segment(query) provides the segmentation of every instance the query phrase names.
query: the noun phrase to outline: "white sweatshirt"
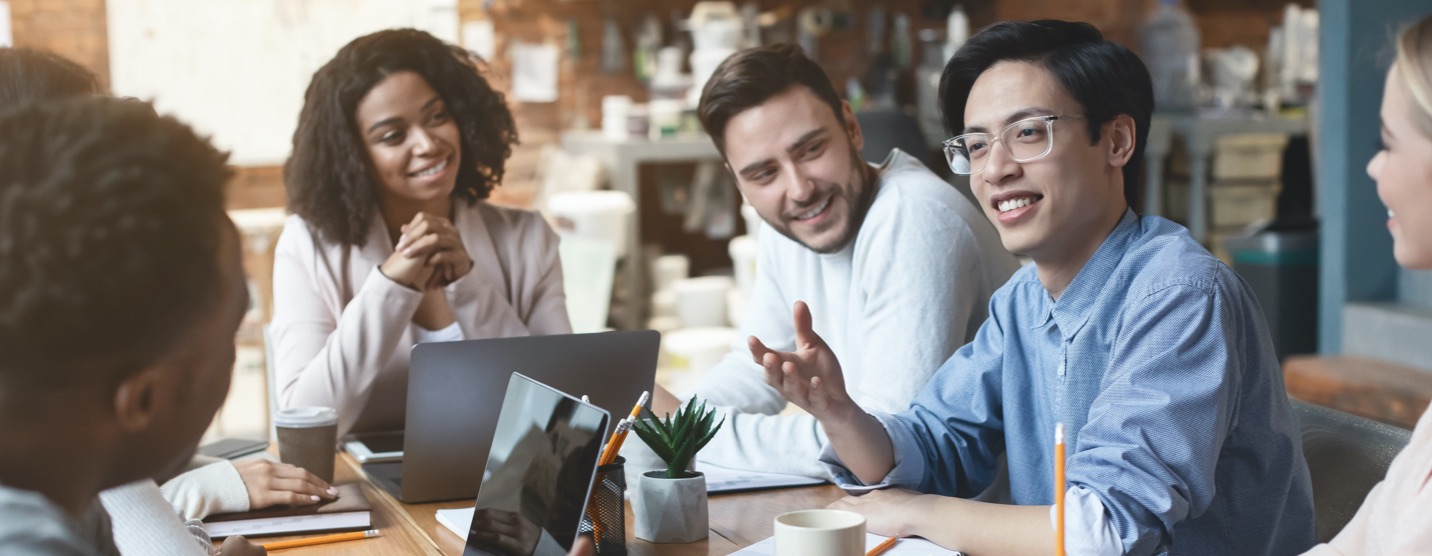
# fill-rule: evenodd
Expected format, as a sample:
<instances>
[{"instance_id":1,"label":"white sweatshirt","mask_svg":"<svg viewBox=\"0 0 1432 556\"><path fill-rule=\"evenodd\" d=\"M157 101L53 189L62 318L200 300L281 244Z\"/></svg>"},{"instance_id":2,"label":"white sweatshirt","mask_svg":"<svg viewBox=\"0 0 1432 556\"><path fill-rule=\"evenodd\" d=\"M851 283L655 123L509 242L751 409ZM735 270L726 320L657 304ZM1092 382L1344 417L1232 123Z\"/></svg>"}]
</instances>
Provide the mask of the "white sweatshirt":
<instances>
[{"instance_id":1,"label":"white sweatshirt","mask_svg":"<svg viewBox=\"0 0 1432 556\"><path fill-rule=\"evenodd\" d=\"M698 461L738 469L777 472L829 478L817 458L828 439L816 420L807 414L777 416L788 404L765 380L746 346L747 336L755 336L773 350L792 351L795 339L791 313L795 301L804 300L811 308L815 331L830 345L841 363L850 395L865 409L893 412L903 411L937 369L958 348L971 339L988 314L988 299L1018 269L1018 262L1003 247L992 224L969 200L911 156L896 150L876 169L879 173L874 199L854 241L837 253L820 255L762 225L758 250L756 281L739 336L730 353L703 376L693 393L719 407L727 420L715 438L698 455Z\"/></svg>"}]
</instances>

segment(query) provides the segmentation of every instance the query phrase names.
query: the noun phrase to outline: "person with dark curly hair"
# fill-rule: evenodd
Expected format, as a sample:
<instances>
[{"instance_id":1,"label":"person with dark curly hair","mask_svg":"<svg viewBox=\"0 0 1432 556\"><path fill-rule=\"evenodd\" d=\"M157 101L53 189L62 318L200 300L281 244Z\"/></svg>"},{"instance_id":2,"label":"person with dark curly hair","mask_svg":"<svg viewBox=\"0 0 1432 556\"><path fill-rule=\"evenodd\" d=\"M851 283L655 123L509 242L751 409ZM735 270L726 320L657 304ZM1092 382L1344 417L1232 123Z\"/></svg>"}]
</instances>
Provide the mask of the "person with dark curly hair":
<instances>
[{"instance_id":1,"label":"person with dark curly hair","mask_svg":"<svg viewBox=\"0 0 1432 556\"><path fill-rule=\"evenodd\" d=\"M339 433L403 429L410 347L419 342L570 333L555 234L537 213L494 206L483 200L500 181L518 133L504 98L480 75L477 57L419 30L386 30L355 39L315 73L307 91L284 176L291 215L276 246L273 322L270 327L279 407L330 406L339 412Z\"/></svg>"},{"instance_id":2,"label":"person with dark curly hair","mask_svg":"<svg viewBox=\"0 0 1432 556\"><path fill-rule=\"evenodd\" d=\"M189 461L200 438L227 395L235 358L234 335L248 305L237 231L223 210L223 186L231 176L223 155L178 120L157 116L149 104L86 96L24 105L0 114L0 354L0 503L0 552L31 554L117 554L108 512L96 501L101 490L172 473ZM182 554L208 552L185 536L175 514L162 500L147 527L170 542L147 547L146 554ZM237 539L225 546L260 555L264 550Z\"/></svg>"},{"instance_id":3,"label":"person with dark curly hair","mask_svg":"<svg viewBox=\"0 0 1432 556\"><path fill-rule=\"evenodd\" d=\"M180 517L190 520L191 530L205 548L210 544L198 521L212 514L247 511L282 504L314 504L314 497L331 498L330 487L311 473L296 466L255 458L235 462L225 459L196 455L180 474L158 485L150 479L108 490L101 494L102 503L115 515L115 540L121 550L151 553L171 539L164 533L155 534L151 518L130 518L147 515L142 506L151 505L166 512L177 507ZM83 66L49 51L22 48L0 48L0 106L10 109L46 101L103 94L97 77Z\"/></svg>"}]
</instances>

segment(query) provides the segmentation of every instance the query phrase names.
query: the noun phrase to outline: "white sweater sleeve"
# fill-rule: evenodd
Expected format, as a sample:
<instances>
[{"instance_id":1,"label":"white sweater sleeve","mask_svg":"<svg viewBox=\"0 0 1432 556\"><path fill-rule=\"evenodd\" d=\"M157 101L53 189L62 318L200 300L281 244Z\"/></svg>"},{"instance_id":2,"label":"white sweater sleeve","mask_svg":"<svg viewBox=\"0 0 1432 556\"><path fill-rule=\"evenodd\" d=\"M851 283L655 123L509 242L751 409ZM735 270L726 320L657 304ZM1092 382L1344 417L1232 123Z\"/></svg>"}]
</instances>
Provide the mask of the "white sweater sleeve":
<instances>
[{"instance_id":1,"label":"white sweater sleeve","mask_svg":"<svg viewBox=\"0 0 1432 556\"><path fill-rule=\"evenodd\" d=\"M981 245L963 221L947 210L907 199L873 206L859 234L850 286L864 300L861 308L848 316L859 321L851 330L846 353L859 353L857 360L843 361L850 395L864 408L890 412L903 411L945 360L963 344L985 318L989 294L997 287L983 281ZM763 372L752 360L745 346L746 336L755 335L776 350L788 351L795 346L790 304L806 293L781 293L776 272L760 271L750 310L743 322L743 333L732 353L702 379L695 393L716 402L728 421L698 457L699 461L734 468L794 474L830 479L826 469L817 459L828 440L818 421L809 415L774 415L785 406L785 400L764 382ZM772 269L783 263L762 246L758 268Z\"/></svg>"},{"instance_id":2,"label":"white sweater sleeve","mask_svg":"<svg viewBox=\"0 0 1432 556\"><path fill-rule=\"evenodd\" d=\"M159 486L164 498L179 511L184 519L203 519L214 514L249 511L250 507L247 489L235 466L226 459L181 474Z\"/></svg>"},{"instance_id":3,"label":"white sweater sleeve","mask_svg":"<svg viewBox=\"0 0 1432 556\"><path fill-rule=\"evenodd\" d=\"M698 463L707 463L735 469L767 471L826 478L825 469L815 461L814 456L827 441L816 420L808 415L777 415L788 405L780 393L765 383L763 371L754 361L747 346L747 338L755 336L772 349L786 351L794 349L794 333L791 314L793 299L782 291L780 264L792 264L781 260L770 241L758 245L757 275L739 337L733 342L731 351L716 365L708 370L693 390L693 394L715 406L718 412L717 421L724 420L721 430L698 455ZM762 233L773 235L774 231L764 226Z\"/></svg>"},{"instance_id":4,"label":"white sweater sleeve","mask_svg":"<svg viewBox=\"0 0 1432 556\"><path fill-rule=\"evenodd\" d=\"M174 509L164 498L154 481L146 479L117 487L101 492L100 499L112 522L114 541L122 554L130 554L151 556L209 556L211 544L207 535L200 529L187 528Z\"/></svg>"},{"instance_id":5,"label":"white sweater sleeve","mask_svg":"<svg viewBox=\"0 0 1432 556\"><path fill-rule=\"evenodd\" d=\"M339 416L339 437L344 436L358 419L372 392L373 384L396 350L421 299L421 293L394 282L375 268L365 277L354 277L355 282L362 280L341 313L336 315L324 299L324 292L341 291L342 284L318 284L334 279L320 271L313 240L302 220L289 219L276 249L273 290L275 313L269 332L274 348L276 393L280 407L323 406L336 408Z\"/></svg>"}]
</instances>

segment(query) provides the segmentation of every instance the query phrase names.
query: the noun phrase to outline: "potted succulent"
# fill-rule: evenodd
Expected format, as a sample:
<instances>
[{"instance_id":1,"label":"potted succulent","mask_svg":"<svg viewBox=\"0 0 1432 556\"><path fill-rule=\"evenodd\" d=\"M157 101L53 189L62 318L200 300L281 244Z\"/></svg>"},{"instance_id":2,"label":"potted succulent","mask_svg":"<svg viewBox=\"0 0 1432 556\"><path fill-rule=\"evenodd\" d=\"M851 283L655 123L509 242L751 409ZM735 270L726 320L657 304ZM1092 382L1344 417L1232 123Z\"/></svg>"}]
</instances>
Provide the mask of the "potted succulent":
<instances>
[{"instance_id":1,"label":"potted succulent","mask_svg":"<svg viewBox=\"0 0 1432 556\"><path fill-rule=\"evenodd\" d=\"M709 529L706 483L703 473L687 470L696 453L711 440L724 422L714 423L715 409L708 410L704 401L698 406L694 396L686 405L664 419L657 418L649 409L644 409L645 419L636 422L633 427L637 434L667 465L666 469L643 473L632 498L635 523L635 535L644 540L659 543L688 543L707 538Z\"/></svg>"}]
</instances>

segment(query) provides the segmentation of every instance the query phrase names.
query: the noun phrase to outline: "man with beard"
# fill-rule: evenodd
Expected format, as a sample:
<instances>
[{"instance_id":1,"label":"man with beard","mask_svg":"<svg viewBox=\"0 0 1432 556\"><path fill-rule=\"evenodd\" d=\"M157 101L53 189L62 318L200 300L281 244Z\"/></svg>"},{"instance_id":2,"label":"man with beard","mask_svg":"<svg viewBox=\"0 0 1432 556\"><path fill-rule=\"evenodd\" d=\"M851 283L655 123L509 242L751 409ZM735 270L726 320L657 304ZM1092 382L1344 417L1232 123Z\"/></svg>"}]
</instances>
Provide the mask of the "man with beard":
<instances>
[{"instance_id":1,"label":"man with beard","mask_svg":"<svg viewBox=\"0 0 1432 556\"><path fill-rule=\"evenodd\" d=\"M849 104L840 100L825 73L793 44L752 48L734 54L719 66L705 88L697 111L701 121L725 159L741 193L765 222L759 241L756 282L742 328L744 339L696 385L694 394L718 407L726 422L699 460L731 468L829 477L816 460L827 439L815 419L807 415L777 415L787 406L780 393L766 384L750 347L757 336L774 350L791 351L797 339L790 309L799 300L819 309L813 325L845 362L853 395L864 404L896 411L906 408L944 359L969 340L986 317L989 296L1010 277L1019 264L1001 245L996 232L969 201L910 154L895 150L877 166L859 158L864 138ZM654 410L659 414L673 409L677 399L658 388Z\"/></svg>"}]
</instances>

